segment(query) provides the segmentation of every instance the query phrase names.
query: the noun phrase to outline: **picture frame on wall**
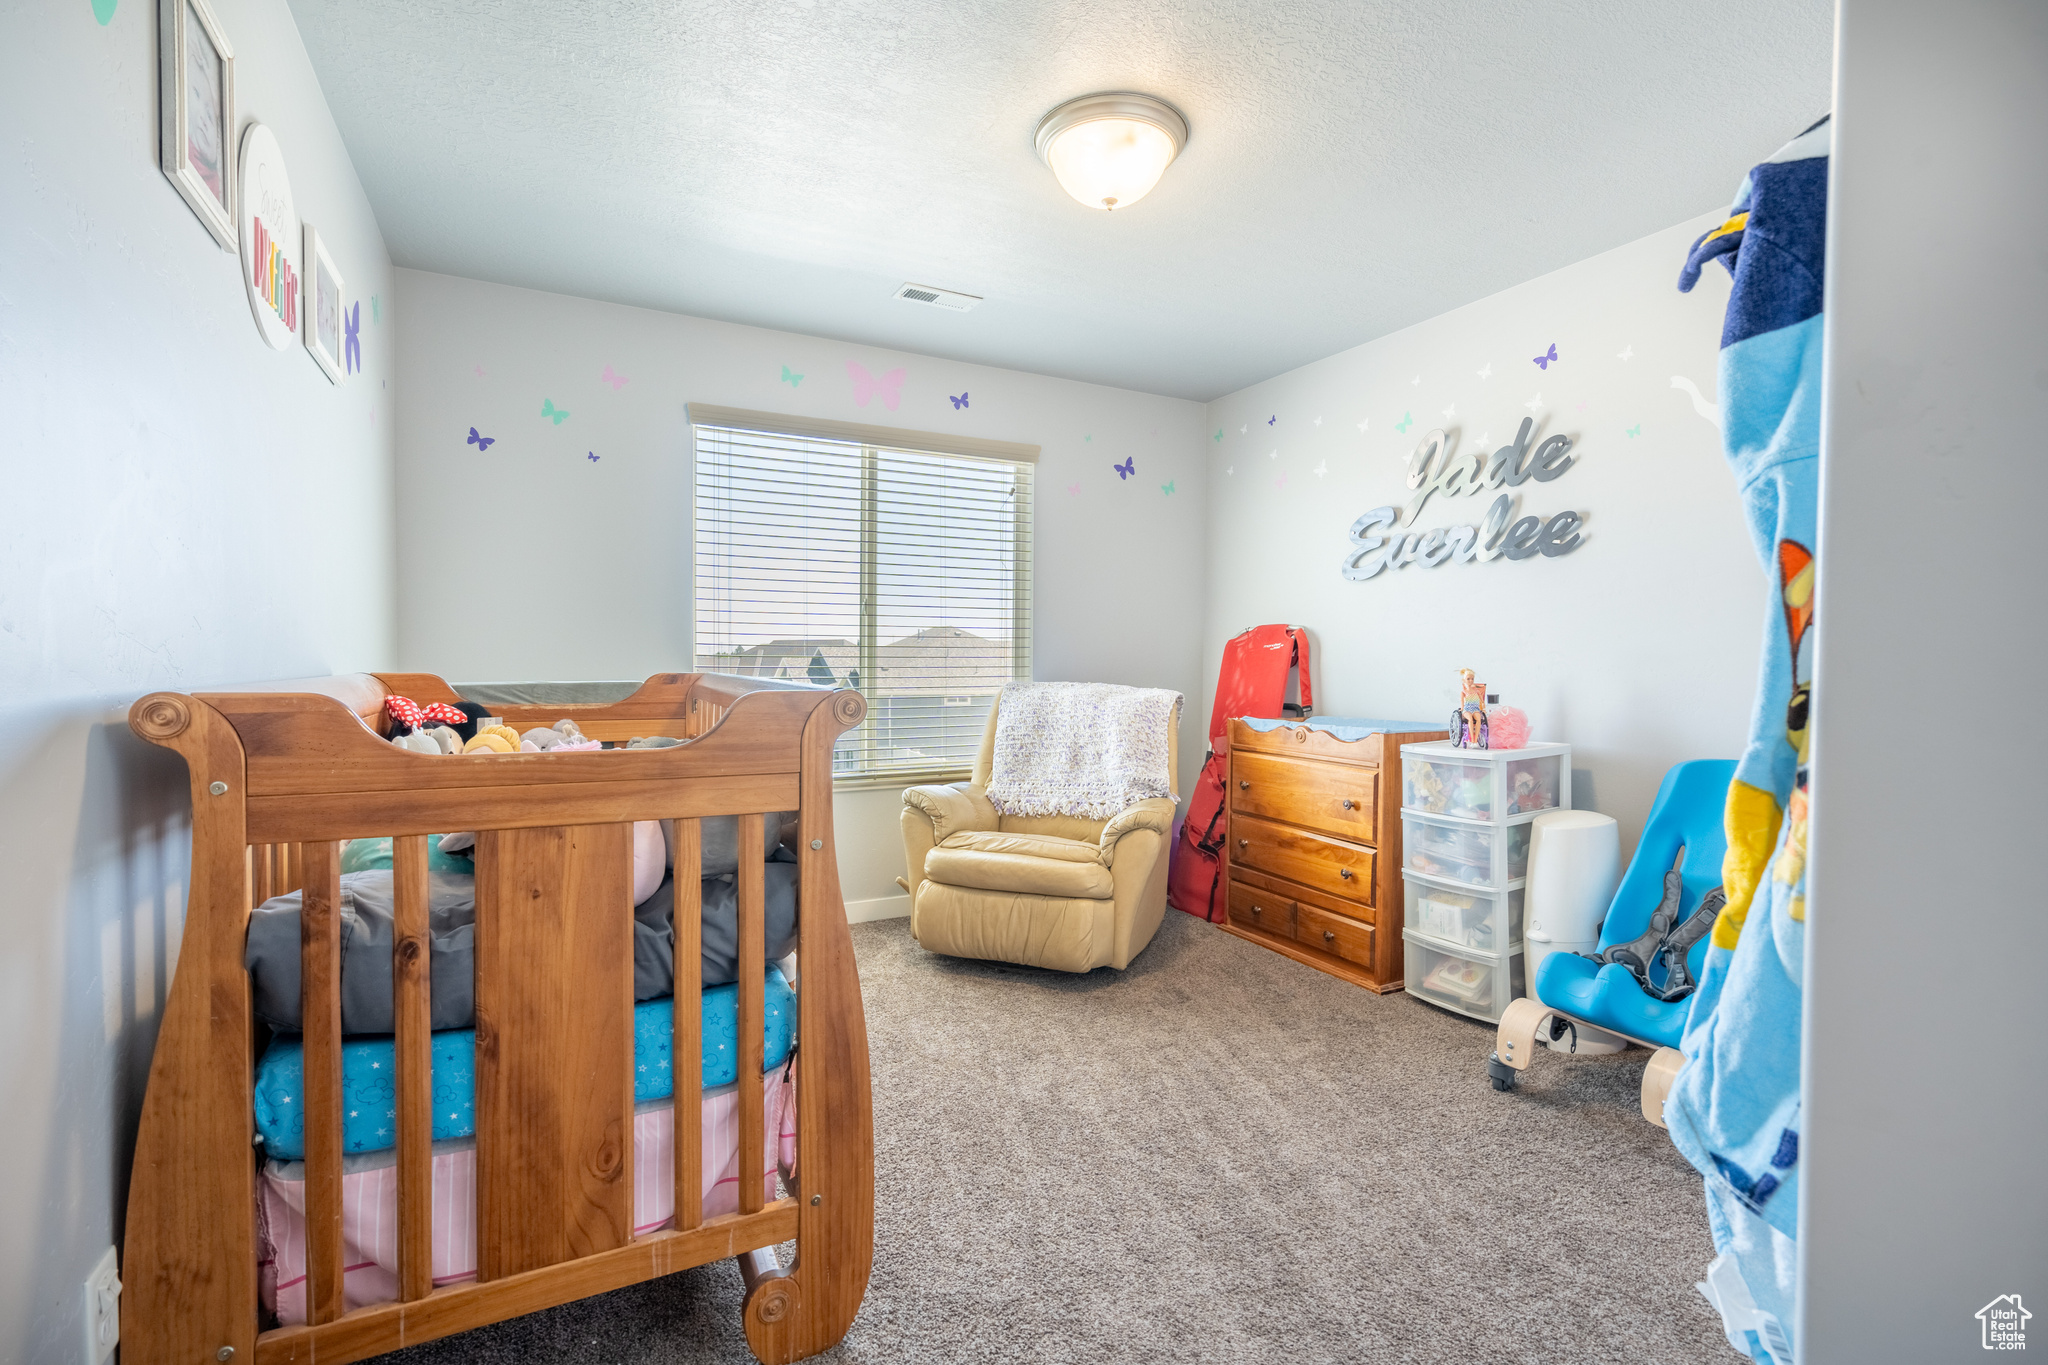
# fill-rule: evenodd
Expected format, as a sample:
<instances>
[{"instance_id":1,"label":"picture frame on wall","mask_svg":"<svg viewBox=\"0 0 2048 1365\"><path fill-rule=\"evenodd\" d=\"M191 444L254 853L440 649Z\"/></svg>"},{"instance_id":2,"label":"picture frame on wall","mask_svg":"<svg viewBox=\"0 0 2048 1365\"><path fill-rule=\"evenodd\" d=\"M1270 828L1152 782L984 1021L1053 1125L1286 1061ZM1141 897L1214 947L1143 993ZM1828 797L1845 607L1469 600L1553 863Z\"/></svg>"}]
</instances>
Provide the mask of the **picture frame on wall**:
<instances>
[{"instance_id":1,"label":"picture frame on wall","mask_svg":"<svg viewBox=\"0 0 2048 1365\"><path fill-rule=\"evenodd\" d=\"M234 159L234 52L207 0L159 0L160 163L163 171L223 250L237 249Z\"/></svg>"},{"instance_id":2,"label":"picture frame on wall","mask_svg":"<svg viewBox=\"0 0 2048 1365\"><path fill-rule=\"evenodd\" d=\"M343 302L345 291L343 280L312 223L304 224L304 265L301 312L305 347L332 383L341 384L346 376L343 360Z\"/></svg>"}]
</instances>

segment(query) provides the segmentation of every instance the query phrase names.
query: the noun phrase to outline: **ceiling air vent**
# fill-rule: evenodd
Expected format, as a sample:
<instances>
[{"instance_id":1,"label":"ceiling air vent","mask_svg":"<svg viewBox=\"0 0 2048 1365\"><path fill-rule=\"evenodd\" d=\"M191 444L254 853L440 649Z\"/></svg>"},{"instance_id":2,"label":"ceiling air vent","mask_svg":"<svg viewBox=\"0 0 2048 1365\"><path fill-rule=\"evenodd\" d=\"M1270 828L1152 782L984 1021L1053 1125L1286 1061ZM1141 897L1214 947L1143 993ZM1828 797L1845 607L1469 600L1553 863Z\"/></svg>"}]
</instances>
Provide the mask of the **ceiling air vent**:
<instances>
[{"instance_id":1,"label":"ceiling air vent","mask_svg":"<svg viewBox=\"0 0 2048 1365\"><path fill-rule=\"evenodd\" d=\"M906 283L900 287L895 296L900 299L958 312L970 311L975 305L982 301L981 297L925 285Z\"/></svg>"}]
</instances>

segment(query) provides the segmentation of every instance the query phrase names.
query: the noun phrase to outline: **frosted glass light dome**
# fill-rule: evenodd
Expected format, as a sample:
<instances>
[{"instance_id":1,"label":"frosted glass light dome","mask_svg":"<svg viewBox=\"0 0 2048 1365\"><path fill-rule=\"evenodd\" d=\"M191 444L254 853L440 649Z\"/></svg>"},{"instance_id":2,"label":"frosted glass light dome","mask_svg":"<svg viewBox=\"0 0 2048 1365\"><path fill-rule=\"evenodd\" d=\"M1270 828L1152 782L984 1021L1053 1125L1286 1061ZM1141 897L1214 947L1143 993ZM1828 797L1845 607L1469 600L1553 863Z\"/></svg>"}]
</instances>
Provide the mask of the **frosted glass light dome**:
<instances>
[{"instance_id":1,"label":"frosted glass light dome","mask_svg":"<svg viewBox=\"0 0 2048 1365\"><path fill-rule=\"evenodd\" d=\"M1188 134L1187 122L1176 110L1153 97L1131 93L1089 95L1058 106L1042 118L1035 135L1036 150L1068 193L1085 206L1107 211L1131 205L1151 190L1185 145Z\"/></svg>"}]
</instances>

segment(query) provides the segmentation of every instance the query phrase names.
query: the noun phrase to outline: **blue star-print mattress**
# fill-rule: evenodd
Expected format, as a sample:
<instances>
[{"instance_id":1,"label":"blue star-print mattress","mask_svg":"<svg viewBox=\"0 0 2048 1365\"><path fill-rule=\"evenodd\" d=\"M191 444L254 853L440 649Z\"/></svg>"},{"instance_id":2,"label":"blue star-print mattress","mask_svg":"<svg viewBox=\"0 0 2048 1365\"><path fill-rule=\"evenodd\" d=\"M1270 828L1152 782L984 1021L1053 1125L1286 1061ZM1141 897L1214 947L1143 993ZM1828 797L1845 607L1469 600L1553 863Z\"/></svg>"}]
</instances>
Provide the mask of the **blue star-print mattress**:
<instances>
[{"instance_id":1,"label":"blue star-print mattress","mask_svg":"<svg viewBox=\"0 0 2048 1365\"><path fill-rule=\"evenodd\" d=\"M345 1153L367 1153L391 1148L396 1141L394 1044L388 1036L345 1041L342 1048L343 1134ZM258 1138L268 1158L297 1161L305 1156L303 1105L303 1047L298 1035L277 1035L267 1047L256 1067L254 1111ZM432 1036L431 1063L435 1142L475 1135L474 1029L439 1031ZM635 1103L669 1098L674 1091L671 1070L673 1000L662 998L641 1002L634 1010ZM737 986L731 983L702 993L702 1086L707 1090L736 1081ZM790 1054L795 1034L796 997L779 970L767 970L764 991L764 1071L781 1066Z\"/></svg>"}]
</instances>

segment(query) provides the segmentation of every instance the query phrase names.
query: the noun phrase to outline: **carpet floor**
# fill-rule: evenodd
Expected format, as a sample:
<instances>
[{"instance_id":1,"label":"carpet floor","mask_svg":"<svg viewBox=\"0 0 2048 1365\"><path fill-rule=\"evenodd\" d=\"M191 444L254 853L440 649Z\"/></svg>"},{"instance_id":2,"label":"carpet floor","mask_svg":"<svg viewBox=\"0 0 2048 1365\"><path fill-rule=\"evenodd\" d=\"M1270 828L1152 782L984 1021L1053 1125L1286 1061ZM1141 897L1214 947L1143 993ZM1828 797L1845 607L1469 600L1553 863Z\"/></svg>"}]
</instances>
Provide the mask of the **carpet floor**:
<instances>
[{"instance_id":1,"label":"carpet floor","mask_svg":"<svg viewBox=\"0 0 2048 1365\"><path fill-rule=\"evenodd\" d=\"M1540 1053L1513 1094L1492 1092L1484 1076L1493 1030L1399 994L1378 997L1171 911L1159 935L1129 971L1070 975L930 956L913 942L904 919L854 926L873 1059L877 1195L874 1270L862 1312L844 1341L820 1360L896 1365L961 1362L1686 1362L1735 1360L1694 1283L1713 1254L1696 1176L1637 1108L1643 1050L1574 1060ZM739 1326L740 1276L727 1261L380 1358L383 1365L542 1361L621 1365L751 1361Z\"/></svg>"}]
</instances>

